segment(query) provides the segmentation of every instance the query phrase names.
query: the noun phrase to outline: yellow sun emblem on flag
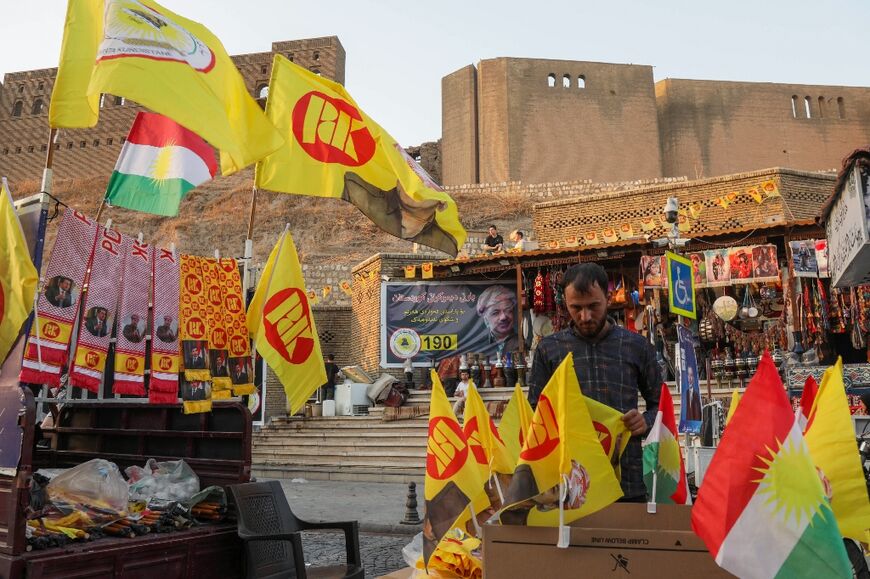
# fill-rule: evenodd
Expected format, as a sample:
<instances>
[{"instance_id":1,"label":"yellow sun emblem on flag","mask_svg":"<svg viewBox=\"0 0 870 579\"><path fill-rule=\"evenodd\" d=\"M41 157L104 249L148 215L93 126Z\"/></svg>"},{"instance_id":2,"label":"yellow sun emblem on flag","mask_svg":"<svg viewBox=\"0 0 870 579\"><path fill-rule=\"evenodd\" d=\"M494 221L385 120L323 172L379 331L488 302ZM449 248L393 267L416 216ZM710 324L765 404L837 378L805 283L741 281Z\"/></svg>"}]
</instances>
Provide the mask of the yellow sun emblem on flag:
<instances>
[{"instance_id":1,"label":"yellow sun emblem on flag","mask_svg":"<svg viewBox=\"0 0 870 579\"><path fill-rule=\"evenodd\" d=\"M790 436L784 443L778 443L778 450L766 449L770 457L758 456L766 465L755 469L764 475L760 480L752 481L759 483L758 493L765 499L764 504L771 510L773 515L787 523L799 526L811 521L816 514L822 512L822 490L820 481L805 444L800 437L796 440Z\"/></svg>"},{"instance_id":2,"label":"yellow sun emblem on flag","mask_svg":"<svg viewBox=\"0 0 870 579\"><path fill-rule=\"evenodd\" d=\"M659 467L675 480L678 480L680 475L680 446L669 429L665 428L659 445Z\"/></svg>"},{"instance_id":3,"label":"yellow sun emblem on flag","mask_svg":"<svg viewBox=\"0 0 870 579\"><path fill-rule=\"evenodd\" d=\"M173 161L175 154L175 143L171 141L167 141L160 149L149 168L150 175L157 185L161 185L162 182L170 178Z\"/></svg>"}]
</instances>

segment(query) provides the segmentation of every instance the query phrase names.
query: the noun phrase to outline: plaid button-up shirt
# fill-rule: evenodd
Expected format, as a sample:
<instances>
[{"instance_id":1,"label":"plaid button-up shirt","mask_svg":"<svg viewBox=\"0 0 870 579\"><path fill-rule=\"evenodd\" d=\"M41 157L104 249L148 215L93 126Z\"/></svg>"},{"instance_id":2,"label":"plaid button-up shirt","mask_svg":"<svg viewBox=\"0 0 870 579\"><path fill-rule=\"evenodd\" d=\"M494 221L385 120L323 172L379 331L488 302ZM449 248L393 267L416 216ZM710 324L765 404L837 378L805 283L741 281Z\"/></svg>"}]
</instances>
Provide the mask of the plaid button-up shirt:
<instances>
[{"instance_id":1,"label":"plaid button-up shirt","mask_svg":"<svg viewBox=\"0 0 870 579\"><path fill-rule=\"evenodd\" d=\"M605 335L593 342L578 334L572 325L567 329L546 337L540 342L536 350L529 378L529 400L534 407L541 392L558 366L569 353L573 354L574 365L582 393L586 396L625 413L638 407L638 392L642 395L646 403L646 409L643 414L649 429L655 418L659 403L660 388L662 382L654 348L646 339L619 326L611 318L610 328ZM643 496L647 492L643 481L641 437L636 436L631 438L621 459L622 489L626 498Z\"/></svg>"}]
</instances>

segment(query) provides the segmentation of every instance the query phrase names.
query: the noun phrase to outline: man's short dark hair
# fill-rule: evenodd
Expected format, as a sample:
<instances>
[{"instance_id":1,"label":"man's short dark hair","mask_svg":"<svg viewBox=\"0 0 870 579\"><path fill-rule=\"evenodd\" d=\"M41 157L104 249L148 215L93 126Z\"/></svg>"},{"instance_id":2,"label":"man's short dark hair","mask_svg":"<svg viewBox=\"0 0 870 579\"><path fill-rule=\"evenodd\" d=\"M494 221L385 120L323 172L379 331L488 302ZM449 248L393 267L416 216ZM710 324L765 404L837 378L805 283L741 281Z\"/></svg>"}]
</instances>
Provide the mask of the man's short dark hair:
<instances>
[{"instance_id":1,"label":"man's short dark hair","mask_svg":"<svg viewBox=\"0 0 870 579\"><path fill-rule=\"evenodd\" d=\"M498 230L497 229L496 225L492 224L491 223L488 227L489 228L494 229Z\"/></svg>"},{"instance_id":2,"label":"man's short dark hair","mask_svg":"<svg viewBox=\"0 0 870 579\"><path fill-rule=\"evenodd\" d=\"M571 266L564 274L562 284L563 289L566 289L569 285L573 287L575 291L582 293L589 293L593 286L597 284L606 295L608 290L608 278L606 272L603 267L596 263L590 262Z\"/></svg>"},{"instance_id":3,"label":"man's short dark hair","mask_svg":"<svg viewBox=\"0 0 870 579\"><path fill-rule=\"evenodd\" d=\"M521 239L524 238L524 234L522 231L518 230L516 232L517 237Z\"/></svg>"},{"instance_id":4,"label":"man's short dark hair","mask_svg":"<svg viewBox=\"0 0 870 579\"><path fill-rule=\"evenodd\" d=\"M331 353L327 355L327 359L330 361L334 361L335 357L334 354Z\"/></svg>"}]
</instances>

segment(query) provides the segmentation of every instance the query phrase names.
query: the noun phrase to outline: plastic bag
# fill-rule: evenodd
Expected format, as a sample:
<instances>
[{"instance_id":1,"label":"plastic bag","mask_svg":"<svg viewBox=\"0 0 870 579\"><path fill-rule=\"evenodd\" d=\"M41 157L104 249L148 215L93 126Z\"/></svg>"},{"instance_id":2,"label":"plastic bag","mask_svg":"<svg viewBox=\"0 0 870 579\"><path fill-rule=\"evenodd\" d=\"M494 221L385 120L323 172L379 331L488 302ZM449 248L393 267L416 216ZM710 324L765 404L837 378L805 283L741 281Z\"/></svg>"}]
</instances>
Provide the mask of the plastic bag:
<instances>
[{"instance_id":1,"label":"plastic bag","mask_svg":"<svg viewBox=\"0 0 870 579\"><path fill-rule=\"evenodd\" d=\"M66 504L74 504L85 505L98 510L109 509L120 513L125 511L128 503L128 486L116 464L102 459L93 459L55 476L48 485L48 494L51 501L57 505Z\"/></svg>"},{"instance_id":2,"label":"plastic bag","mask_svg":"<svg viewBox=\"0 0 870 579\"><path fill-rule=\"evenodd\" d=\"M197 475L183 460L162 462L158 462L154 459L148 459L144 468L136 466L128 467L125 472L130 480L129 493L129 500L135 500L149 501L154 499L170 501L186 501L200 491L200 484Z\"/></svg>"}]
</instances>

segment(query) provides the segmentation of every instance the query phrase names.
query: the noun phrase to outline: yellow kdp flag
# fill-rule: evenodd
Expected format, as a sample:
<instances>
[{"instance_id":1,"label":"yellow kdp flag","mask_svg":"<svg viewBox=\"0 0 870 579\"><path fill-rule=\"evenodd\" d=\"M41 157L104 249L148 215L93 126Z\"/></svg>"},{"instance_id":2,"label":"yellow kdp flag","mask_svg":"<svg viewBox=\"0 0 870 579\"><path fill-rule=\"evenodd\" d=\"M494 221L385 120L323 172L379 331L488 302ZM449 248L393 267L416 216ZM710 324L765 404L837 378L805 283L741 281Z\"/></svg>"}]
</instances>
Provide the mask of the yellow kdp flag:
<instances>
[{"instance_id":1,"label":"yellow kdp flag","mask_svg":"<svg viewBox=\"0 0 870 579\"><path fill-rule=\"evenodd\" d=\"M0 366L6 358L19 335L22 326L32 309L38 279L38 275L32 262L26 241L4 178L0 187Z\"/></svg>"},{"instance_id":2,"label":"yellow kdp flag","mask_svg":"<svg viewBox=\"0 0 870 579\"><path fill-rule=\"evenodd\" d=\"M524 443L525 436L532 421L533 411L521 387L517 384L510 400L503 414L498 427L500 435L515 466L519 458L520 452Z\"/></svg>"},{"instance_id":3,"label":"yellow kdp flag","mask_svg":"<svg viewBox=\"0 0 870 579\"><path fill-rule=\"evenodd\" d=\"M463 429L475 460L482 472L484 480L488 480L493 473L512 474L516 463L511 458L489 413L475 385L470 381L466 400L463 418Z\"/></svg>"},{"instance_id":4,"label":"yellow kdp flag","mask_svg":"<svg viewBox=\"0 0 870 579\"><path fill-rule=\"evenodd\" d=\"M248 331L255 340L256 348L278 377L284 387L291 415L297 413L313 393L327 381L315 320L305 290L305 284L294 243L288 226L271 252L247 312Z\"/></svg>"},{"instance_id":5,"label":"yellow kdp flag","mask_svg":"<svg viewBox=\"0 0 870 579\"><path fill-rule=\"evenodd\" d=\"M604 451L618 476L620 472L620 459L631 437L630 431L625 425L622 419L622 413L604 404L589 398L584 398L592 420L593 427Z\"/></svg>"},{"instance_id":6,"label":"yellow kdp flag","mask_svg":"<svg viewBox=\"0 0 870 579\"><path fill-rule=\"evenodd\" d=\"M466 232L459 220L456 204L404 150L392 137L362 111L342 85L317 75L279 55L274 58L266 112L286 141L285 145L257 164L256 187L285 193L340 198L353 204L383 230L397 237L434 248L456 257L466 238Z\"/></svg>"},{"instance_id":7,"label":"yellow kdp flag","mask_svg":"<svg viewBox=\"0 0 870 579\"><path fill-rule=\"evenodd\" d=\"M481 503L487 504L484 488L485 480L478 467L464 432L457 420L437 373L432 369L431 374L433 385L430 405L424 495L426 507L423 523L423 561L427 564L434 551L446 533L455 526L460 525L471 516L470 510L479 511Z\"/></svg>"},{"instance_id":8,"label":"yellow kdp flag","mask_svg":"<svg viewBox=\"0 0 870 579\"><path fill-rule=\"evenodd\" d=\"M218 39L201 24L181 17L151 0L69 0L59 65L50 105L49 122L52 127L65 128L93 127L98 122L101 92L124 97L166 116L202 137L221 150L222 174L230 174L264 157L282 145L282 139L250 94L240 73Z\"/></svg>"},{"instance_id":9,"label":"yellow kdp flag","mask_svg":"<svg viewBox=\"0 0 870 579\"><path fill-rule=\"evenodd\" d=\"M870 502L854 431L843 381L842 359L838 359L837 363L826 370L811 410L805 437L813 462L830 484L824 485L830 498L833 511L842 535L859 541L870 542Z\"/></svg>"},{"instance_id":10,"label":"yellow kdp flag","mask_svg":"<svg viewBox=\"0 0 870 579\"><path fill-rule=\"evenodd\" d=\"M595 431L585 397L581 393L574 367L572 355L568 355L559 366L542 392L516 468L505 498L507 506L499 514L501 523L537 526L559 526L595 512L609 505L623 495L620 484Z\"/></svg>"}]
</instances>

